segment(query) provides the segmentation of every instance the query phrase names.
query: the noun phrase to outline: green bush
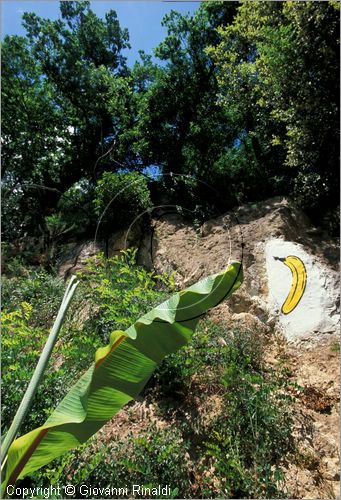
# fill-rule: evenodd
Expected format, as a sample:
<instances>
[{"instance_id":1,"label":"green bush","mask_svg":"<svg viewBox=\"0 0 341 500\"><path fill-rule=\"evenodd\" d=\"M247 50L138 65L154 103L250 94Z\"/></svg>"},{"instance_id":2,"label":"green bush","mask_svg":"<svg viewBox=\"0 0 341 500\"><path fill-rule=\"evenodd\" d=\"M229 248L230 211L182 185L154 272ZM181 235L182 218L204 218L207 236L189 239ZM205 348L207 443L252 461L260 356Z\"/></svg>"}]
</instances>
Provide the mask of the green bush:
<instances>
[{"instance_id":1,"label":"green bush","mask_svg":"<svg viewBox=\"0 0 341 500\"><path fill-rule=\"evenodd\" d=\"M196 458L192 466L196 477L201 477L191 495L198 498L276 498L284 495L282 490L283 466L294 451L292 432L291 399L288 395L286 374L268 367L265 362L266 339L257 332L230 330L226 325L205 320L200 324L191 344L186 346L177 353L167 357L157 370L154 377L154 387L149 388L164 418L170 418L181 432L184 438L190 441L191 455ZM207 404L211 407L213 418L205 415ZM218 401L209 403L210 394L218 395Z\"/></svg>"},{"instance_id":2,"label":"green bush","mask_svg":"<svg viewBox=\"0 0 341 500\"><path fill-rule=\"evenodd\" d=\"M304 172L299 172L295 180L294 187L294 198L298 205L304 210L308 211L308 213L313 213L321 207L321 202L328 199L329 191L329 187L327 181L319 174L315 172L303 171Z\"/></svg>"},{"instance_id":3,"label":"green bush","mask_svg":"<svg viewBox=\"0 0 341 500\"><path fill-rule=\"evenodd\" d=\"M38 360L43 346L47 339L48 332L43 328L31 325L32 307L28 302L21 302L19 308L10 312L4 310L2 314L2 433L6 432L10 425L23 396ZM30 431L34 427L41 425L46 419L51 408L59 402L65 389L65 376L67 379L67 372L64 367L57 371L52 365L47 371L43 382L37 392L29 416L23 424L21 431L23 433Z\"/></svg>"},{"instance_id":4,"label":"green bush","mask_svg":"<svg viewBox=\"0 0 341 500\"><path fill-rule=\"evenodd\" d=\"M63 219L68 225L73 227L73 235L83 235L93 232L96 226L96 216L93 202L94 196L94 185L86 179L81 179L62 194L57 207Z\"/></svg>"},{"instance_id":5,"label":"green bush","mask_svg":"<svg viewBox=\"0 0 341 500\"><path fill-rule=\"evenodd\" d=\"M223 394L223 409L210 426L207 440L204 444L206 449L205 455L211 458L206 462L215 469L220 484L214 495L232 498L275 498L284 496L280 486L283 476L282 466L294 450L292 431L291 398L285 390L289 384L284 376L266 367L262 360L257 338L250 332L236 332L231 335L228 347L229 358L222 378Z\"/></svg>"},{"instance_id":6,"label":"green bush","mask_svg":"<svg viewBox=\"0 0 341 500\"><path fill-rule=\"evenodd\" d=\"M20 403L24 392L28 377L27 373L37 361L42 343L43 333L40 329L31 327L27 324L31 314L32 308L27 302L22 302L19 309L9 312L5 310L2 311L2 415L2 432L6 432L14 416L17 407Z\"/></svg>"},{"instance_id":7,"label":"green bush","mask_svg":"<svg viewBox=\"0 0 341 500\"><path fill-rule=\"evenodd\" d=\"M101 254L89 259L85 273L79 275L91 292L86 296L97 310L96 321L96 328L103 342L107 342L112 331L118 329L123 330L127 328L141 316L167 298L169 291L174 290L174 281L173 276L165 273L161 275L148 271L141 266L136 265L137 249L128 249L120 254L108 259Z\"/></svg>"},{"instance_id":8,"label":"green bush","mask_svg":"<svg viewBox=\"0 0 341 500\"><path fill-rule=\"evenodd\" d=\"M155 424L151 424L136 437L132 433L122 440L118 438L102 449L100 462L87 477L87 483L102 487L115 486L125 486L128 490L128 495L124 495L125 498L144 498L141 494L132 495L133 485L140 485L149 488L155 488L159 485L170 487L170 494L160 496L160 498L172 498L187 497L190 491L190 474L188 450L189 444L183 440L180 431L176 428L158 429Z\"/></svg>"},{"instance_id":9,"label":"green bush","mask_svg":"<svg viewBox=\"0 0 341 500\"><path fill-rule=\"evenodd\" d=\"M156 369L147 389L153 389L157 398L169 397L178 399L187 397L192 390L194 385L199 382L198 378L204 374L204 382L206 386L211 385L217 385L220 379L222 367L225 366L229 355L224 344L224 339L228 334L228 329L226 325L222 324L217 324L209 320L200 322L191 342L175 353L168 356L163 361Z\"/></svg>"},{"instance_id":10,"label":"green bush","mask_svg":"<svg viewBox=\"0 0 341 500\"><path fill-rule=\"evenodd\" d=\"M64 284L62 280L48 273L42 269L36 270L26 270L25 276L2 277L2 304L3 308L13 311L20 307L22 302L29 302L32 312L29 319L32 326L42 326L49 327L53 318L57 312L64 292Z\"/></svg>"},{"instance_id":11,"label":"green bush","mask_svg":"<svg viewBox=\"0 0 341 500\"><path fill-rule=\"evenodd\" d=\"M126 173L120 173L104 172L103 176L97 183L94 196L94 202L95 212L98 218L100 233L105 236L120 228L126 228L139 215L151 206L151 202L147 178L141 174L136 172Z\"/></svg>"}]
</instances>

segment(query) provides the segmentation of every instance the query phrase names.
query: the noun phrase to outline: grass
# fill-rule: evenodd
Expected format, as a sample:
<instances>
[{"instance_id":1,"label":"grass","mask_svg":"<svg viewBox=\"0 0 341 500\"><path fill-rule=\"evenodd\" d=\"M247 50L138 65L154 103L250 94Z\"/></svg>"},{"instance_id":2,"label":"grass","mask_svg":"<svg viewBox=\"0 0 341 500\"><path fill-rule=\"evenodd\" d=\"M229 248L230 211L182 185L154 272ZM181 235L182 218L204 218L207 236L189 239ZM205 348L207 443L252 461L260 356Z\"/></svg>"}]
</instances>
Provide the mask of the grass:
<instances>
[{"instance_id":1,"label":"grass","mask_svg":"<svg viewBox=\"0 0 341 500\"><path fill-rule=\"evenodd\" d=\"M332 344L330 348L331 351L334 352L340 352L340 343L338 342L336 342Z\"/></svg>"}]
</instances>

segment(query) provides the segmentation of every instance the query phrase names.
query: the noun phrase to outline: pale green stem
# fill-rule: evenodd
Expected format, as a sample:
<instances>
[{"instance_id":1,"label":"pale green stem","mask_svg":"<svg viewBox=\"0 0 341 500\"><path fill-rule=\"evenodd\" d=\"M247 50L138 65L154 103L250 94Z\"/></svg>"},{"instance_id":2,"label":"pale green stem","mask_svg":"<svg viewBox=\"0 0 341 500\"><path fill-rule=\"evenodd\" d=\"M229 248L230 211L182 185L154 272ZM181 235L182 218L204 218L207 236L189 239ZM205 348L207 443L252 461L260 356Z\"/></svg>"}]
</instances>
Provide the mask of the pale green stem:
<instances>
[{"instance_id":1,"label":"pale green stem","mask_svg":"<svg viewBox=\"0 0 341 500\"><path fill-rule=\"evenodd\" d=\"M73 295L79 283L79 282L73 283L77 277L73 276L70 281L67 287L55 321L43 350L35 370L22 400L10 427L3 441L1 448L2 459L5 461L9 448L14 440L27 413L30 408L37 389L44 374L54 346L63 323Z\"/></svg>"}]
</instances>

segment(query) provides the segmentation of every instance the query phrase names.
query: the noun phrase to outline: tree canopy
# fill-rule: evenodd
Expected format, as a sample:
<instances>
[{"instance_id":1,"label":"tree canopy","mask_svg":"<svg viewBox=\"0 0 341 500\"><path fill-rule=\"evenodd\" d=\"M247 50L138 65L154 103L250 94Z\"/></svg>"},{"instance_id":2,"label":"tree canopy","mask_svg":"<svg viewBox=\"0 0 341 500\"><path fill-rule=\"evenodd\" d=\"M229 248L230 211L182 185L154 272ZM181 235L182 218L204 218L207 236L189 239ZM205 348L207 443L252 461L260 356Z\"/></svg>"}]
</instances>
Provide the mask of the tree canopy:
<instances>
[{"instance_id":1,"label":"tree canopy","mask_svg":"<svg viewBox=\"0 0 341 500\"><path fill-rule=\"evenodd\" d=\"M303 208L319 211L324 204L333 205L338 201L337 177L339 125L337 114L339 99L338 81L339 63L339 4L335 2L245 2L240 7L233 23L219 28L221 41L218 47L210 48L209 52L217 63L220 97L225 106L235 108L245 126L247 133L258 141L259 159L274 181L280 175L287 184L290 192Z\"/></svg>"},{"instance_id":2,"label":"tree canopy","mask_svg":"<svg viewBox=\"0 0 341 500\"><path fill-rule=\"evenodd\" d=\"M6 36L2 44L3 160L3 227L5 240L38 233L46 218L54 214L72 223L72 213L79 214L79 204L88 213L77 233L93 231L98 209L95 199L110 196L105 180L110 172L112 185L119 185L123 173L139 172L141 176L147 167L158 170L157 180L145 180L152 200L156 190L176 200L186 198L185 204L205 210L213 203L223 210L242 202L283 194L290 196L318 222L332 218L338 204L339 182L339 4L335 2L203 2L193 15L182 15L173 11L162 20L168 34L151 55L142 53L140 59L132 68L128 67L122 51L130 46L128 31L121 27L115 11L110 9L102 20L93 12L88 1L60 2L60 19L52 21L27 12L22 17L27 36ZM129 197L123 197L119 204L122 211ZM186 180L182 175L192 176L190 185Z\"/></svg>"}]
</instances>

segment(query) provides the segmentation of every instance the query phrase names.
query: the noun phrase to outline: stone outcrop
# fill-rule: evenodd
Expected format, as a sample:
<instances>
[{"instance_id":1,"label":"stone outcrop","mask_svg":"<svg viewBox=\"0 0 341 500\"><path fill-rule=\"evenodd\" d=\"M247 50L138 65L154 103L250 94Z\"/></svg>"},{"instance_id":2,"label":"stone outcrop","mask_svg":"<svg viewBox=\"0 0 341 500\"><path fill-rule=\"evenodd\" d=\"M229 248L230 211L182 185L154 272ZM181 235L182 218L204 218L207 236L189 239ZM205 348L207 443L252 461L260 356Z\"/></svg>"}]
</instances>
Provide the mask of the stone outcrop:
<instances>
[{"instance_id":1,"label":"stone outcrop","mask_svg":"<svg viewBox=\"0 0 341 500\"><path fill-rule=\"evenodd\" d=\"M275 198L264 202L246 204L231 212L206 222L199 228L190 224L179 215L160 214L152 222L152 229L144 232L136 228L132 231L115 233L106 246L90 241L64 248L60 261L60 275L65 277L84 268L87 259L100 251L106 251L110 257L128 246L138 246L138 263L160 272L173 272L179 289L187 286L210 274L224 269L232 259L242 259L245 279L242 285L230 298L211 311L212 321L224 321L232 328L246 329L263 334L270 352L268 362L276 366L285 359L288 380L300 384L302 392L298 391L294 412L294 432L301 455L301 462L288 464L284 482L295 498L337 498L339 486L338 410L339 394L339 317L338 313L339 281L339 243L313 226L303 213L283 198ZM290 256L299 259L299 268L291 268L283 261ZM298 293L298 300L283 310L290 293Z\"/></svg>"},{"instance_id":2,"label":"stone outcrop","mask_svg":"<svg viewBox=\"0 0 341 500\"><path fill-rule=\"evenodd\" d=\"M267 331L277 329L283 332L288 340L317 340L323 335L333 334L339 331L339 313L338 309L339 283L338 265L339 261L339 248L337 242L313 227L307 217L284 198L274 198L264 202L245 204L226 214L206 222L198 229L176 214L161 215L152 221L152 229L144 232L138 227L133 226L132 230L116 232L106 244L90 241L64 246L59 261L59 275L67 278L70 274L85 269L86 260L100 251L106 252L108 256L117 255L122 249L132 246L138 246L138 262L150 269L155 269L159 272L173 272L178 287L185 287L212 273L222 271L232 259L243 260L244 283L231 299L217 308L212 314L238 325ZM291 289L293 277L291 270L279 260L293 254L302 260L306 270L306 285L301 300L289 314L283 314L280 309Z\"/></svg>"},{"instance_id":3,"label":"stone outcrop","mask_svg":"<svg viewBox=\"0 0 341 500\"><path fill-rule=\"evenodd\" d=\"M283 198L275 198L264 202L243 205L236 210L218 218L204 223L199 231L186 222L179 216L172 216L163 220L155 220L153 234L146 235L140 247L140 260L149 267L153 266L159 271L174 272L177 284L181 287L187 286L212 273L217 272L226 267L231 259L242 260L245 276L243 285L226 303L221 305L214 313L234 322L266 330L276 328L282 331L289 340L317 339L321 336L338 332L339 328L338 302L339 292L339 281L338 272L339 250L337 242L330 239L313 227L305 215ZM289 268L274 257L284 258L290 255L297 255L305 265L307 277L305 290L300 301L290 314L284 315L281 311L281 306L290 291L293 276Z\"/></svg>"}]
</instances>

